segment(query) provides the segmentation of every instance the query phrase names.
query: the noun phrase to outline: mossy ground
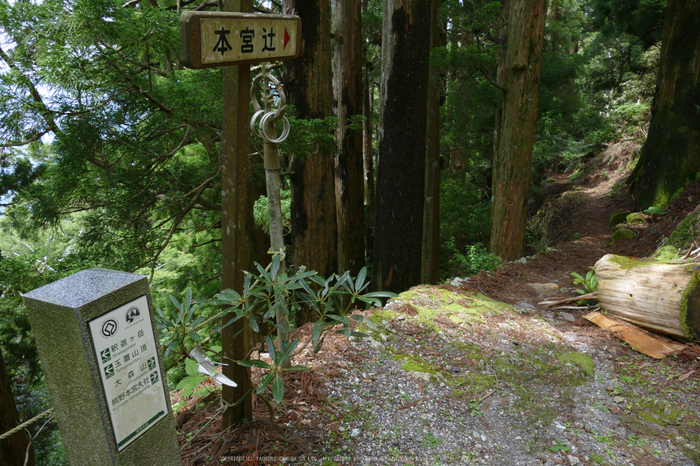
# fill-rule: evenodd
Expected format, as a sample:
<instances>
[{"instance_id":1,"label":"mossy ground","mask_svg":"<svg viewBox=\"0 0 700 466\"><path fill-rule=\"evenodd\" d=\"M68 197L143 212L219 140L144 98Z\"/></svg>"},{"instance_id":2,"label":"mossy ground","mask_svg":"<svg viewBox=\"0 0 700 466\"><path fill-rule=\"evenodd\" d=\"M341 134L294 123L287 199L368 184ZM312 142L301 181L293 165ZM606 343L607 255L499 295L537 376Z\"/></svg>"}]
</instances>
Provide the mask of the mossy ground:
<instances>
[{"instance_id":1,"label":"mossy ground","mask_svg":"<svg viewBox=\"0 0 700 466\"><path fill-rule=\"evenodd\" d=\"M693 242L697 240L697 233L700 229L700 212L693 212L682 221L678 225L675 231L671 235L669 239L670 244L680 249L687 249Z\"/></svg>"},{"instance_id":2,"label":"mossy ground","mask_svg":"<svg viewBox=\"0 0 700 466\"><path fill-rule=\"evenodd\" d=\"M607 405L594 398L582 401L578 395L582 387L595 381L597 376L596 359L570 346L559 330L545 318L517 315L509 305L491 300L480 295L427 287L417 287L399 296L390 307L373 313L372 320L379 324L392 359L400 362L402 371L420 373L420 378L428 383L445 384L455 401L469 403L472 416L481 416L490 407L492 393L509 393L508 402L499 408L512 418L513 425L520 429L551 429L555 419L573 419L575 411L582 408L581 403L590 410L610 413ZM635 364L620 365L614 376L615 392L609 395L621 395L627 402L620 417L632 432L631 439L608 434L597 434L609 454L592 455L593 464L603 464L623 451L633 449L642 455L664 436L675 435L677 448L690 458L699 453L689 448L700 437L700 419L697 411L680 404L676 388L660 392L650 373L639 372L640 359L645 357L634 354ZM551 445L544 441L530 444L533 451L551 451ZM622 265L628 267L640 264L636 261Z\"/></svg>"},{"instance_id":3,"label":"mossy ground","mask_svg":"<svg viewBox=\"0 0 700 466\"><path fill-rule=\"evenodd\" d=\"M394 360L401 361L403 370L431 375L434 381L443 381L450 387L455 398L478 403L499 387L508 387L517 393L517 399L507 408L507 412L520 413L519 418L523 425L548 425L557 415L553 404L567 402L569 410L573 407L567 394L572 387L579 386L595 376L595 364L590 356L576 351L563 342L557 329L543 319L520 316L509 305L492 300L481 295L427 287L418 287L400 295L391 306L376 312L371 318L385 333L384 337L397 344L390 347ZM495 338L503 339L502 331L515 334L536 335L535 343L515 342L509 345L509 351L497 351L488 343ZM391 328L408 335L403 342L395 342ZM547 398L542 397L543 386L545 391L557 390L564 395Z\"/></svg>"}]
</instances>

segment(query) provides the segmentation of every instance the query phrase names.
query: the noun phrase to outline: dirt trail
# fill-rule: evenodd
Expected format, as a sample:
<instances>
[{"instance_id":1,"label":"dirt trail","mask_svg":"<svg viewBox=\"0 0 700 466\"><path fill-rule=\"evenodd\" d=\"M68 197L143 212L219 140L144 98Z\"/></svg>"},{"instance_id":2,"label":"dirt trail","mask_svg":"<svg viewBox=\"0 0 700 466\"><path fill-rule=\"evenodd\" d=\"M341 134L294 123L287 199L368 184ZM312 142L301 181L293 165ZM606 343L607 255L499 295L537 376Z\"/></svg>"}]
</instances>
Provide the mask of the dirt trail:
<instances>
[{"instance_id":1,"label":"dirt trail","mask_svg":"<svg viewBox=\"0 0 700 466\"><path fill-rule=\"evenodd\" d=\"M540 212L551 248L523 261L506 264L496 272L480 273L459 287L448 285L415 287L384 308L366 312L377 324L377 330L365 329L370 338L352 342L339 335L330 336L319 354L303 353L292 362L312 367L311 371L290 373L285 379L286 398L281 420L271 424L264 404L255 402L255 421L222 434L215 421L182 453L186 465L235 464L382 465L386 464L587 465L700 465L700 349L696 348L659 362L642 355L582 318L584 310L553 311L538 304L549 296L535 291L528 283L556 283L556 296L574 296L573 271L583 275L607 252L644 256L654 250L660 237L669 234L686 213L700 203L700 182L667 209L667 216L636 230L640 238L610 246L610 214L631 209L631 202L619 187L625 173L619 169L631 155L633 147L611 148L617 157L601 158L595 170L570 183L565 175L551 175L547 190L547 200ZM193 407L179 415L182 442L207 422L218 406L218 402L207 404L196 412ZM302 339L310 334L310 327L303 327L294 333Z\"/></svg>"}]
</instances>

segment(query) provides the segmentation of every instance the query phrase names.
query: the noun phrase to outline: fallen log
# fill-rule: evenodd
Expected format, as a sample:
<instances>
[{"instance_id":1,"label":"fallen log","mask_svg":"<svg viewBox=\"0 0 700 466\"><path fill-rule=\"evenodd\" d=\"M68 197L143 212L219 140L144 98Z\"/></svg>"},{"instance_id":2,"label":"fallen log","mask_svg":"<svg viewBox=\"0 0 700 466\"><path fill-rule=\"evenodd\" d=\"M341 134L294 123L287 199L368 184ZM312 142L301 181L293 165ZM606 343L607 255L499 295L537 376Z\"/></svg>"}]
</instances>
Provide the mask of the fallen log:
<instances>
[{"instance_id":1,"label":"fallen log","mask_svg":"<svg viewBox=\"0 0 700 466\"><path fill-rule=\"evenodd\" d=\"M601 308L619 318L655 332L683 339L696 339L700 338L700 265L698 261L660 261L649 259L640 259L608 254L604 256L595 264L594 268L598 281L598 300Z\"/></svg>"}]
</instances>

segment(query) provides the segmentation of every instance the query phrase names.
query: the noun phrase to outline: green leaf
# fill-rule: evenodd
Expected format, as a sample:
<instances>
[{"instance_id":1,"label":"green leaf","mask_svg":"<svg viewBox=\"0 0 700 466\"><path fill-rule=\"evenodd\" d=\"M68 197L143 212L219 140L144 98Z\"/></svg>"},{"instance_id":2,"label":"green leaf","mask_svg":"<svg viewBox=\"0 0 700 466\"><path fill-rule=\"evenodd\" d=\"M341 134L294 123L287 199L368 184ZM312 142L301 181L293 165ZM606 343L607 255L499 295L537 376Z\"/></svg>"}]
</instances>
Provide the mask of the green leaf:
<instances>
[{"instance_id":1,"label":"green leaf","mask_svg":"<svg viewBox=\"0 0 700 466\"><path fill-rule=\"evenodd\" d=\"M319 319L314 325L312 332L312 344L316 345L323 329L325 325L324 326L325 323L323 319Z\"/></svg>"},{"instance_id":2,"label":"green leaf","mask_svg":"<svg viewBox=\"0 0 700 466\"><path fill-rule=\"evenodd\" d=\"M182 321L182 319L185 313L185 308L183 307L178 314L178 316L175 322L176 325L181 323Z\"/></svg>"},{"instance_id":3,"label":"green leaf","mask_svg":"<svg viewBox=\"0 0 700 466\"><path fill-rule=\"evenodd\" d=\"M188 310L191 308L192 302L192 289L188 288L186 292L184 304L183 302L183 309Z\"/></svg>"},{"instance_id":4,"label":"green leaf","mask_svg":"<svg viewBox=\"0 0 700 466\"><path fill-rule=\"evenodd\" d=\"M277 360L275 348L274 343L271 337L267 335L266 340L267 348L271 359L276 362Z\"/></svg>"},{"instance_id":5,"label":"green leaf","mask_svg":"<svg viewBox=\"0 0 700 466\"><path fill-rule=\"evenodd\" d=\"M212 332L212 334L215 334L219 332L230 325L241 319L241 316L236 316L231 319L225 324L219 327L215 328Z\"/></svg>"},{"instance_id":6,"label":"green leaf","mask_svg":"<svg viewBox=\"0 0 700 466\"><path fill-rule=\"evenodd\" d=\"M171 294L169 294L169 297L171 301L178 310L182 310L184 309L181 303L177 300L175 296Z\"/></svg>"},{"instance_id":7,"label":"green leaf","mask_svg":"<svg viewBox=\"0 0 700 466\"><path fill-rule=\"evenodd\" d=\"M168 358L173 349L177 347L179 344L181 340L178 338L174 338L170 343L167 348L165 357Z\"/></svg>"},{"instance_id":8,"label":"green leaf","mask_svg":"<svg viewBox=\"0 0 700 466\"><path fill-rule=\"evenodd\" d=\"M297 347L299 342L299 339L295 339L295 340L289 343L286 347L284 352L280 358L280 362L287 361L290 357L293 352Z\"/></svg>"},{"instance_id":9,"label":"green leaf","mask_svg":"<svg viewBox=\"0 0 700 466\"><path fill-rule=\"evenodd\" d=\"M195 361L189 358L185 360L185 370L187 374L191 376L199 374L198 370L199 364Z\"/></svg>"},{"instance_id":10,"label":"green leaf","mask_svg":"<svg viewBox=\"0 0 700 466\"><path fill-rule=\"evenodd\" d=\"M362 315L354 314L353 314L349 316L350 318L368 326L371 330L376 330L377 328L376 324L370 319Z\"/></svg>"},{"instance_id":11,"label":"green leaf","mask_svg":"<svg viewBox=\"0 0 700 466\"><path fill-rule=\"evenodd\" d=\"M276 403L280 403L284 397L284 383L282 378L278 374L274 380L272 389L273 391L273 397Z\"/></svg>"},{"instance_id":12,"label":"green leaf","mask_svg":"<svg viewBox=\"0 0 700 466\"><path fill-rule=\"evenodd\" d=\"M265 361L263 361L258 359L254 359L252 360L237 360L236 362L240 365L246 367L255 367L265 369L271 369L272 367L270 364Z\"/></svg>"},{"instance_id":13,"label":"green leaf","mask_svg":"<svg viewBox=\"0 0 700 466\"><path fill-rule=\"evenodd\" d=\"M271 262L270 275L273 279L276 278L280 269L281 262L280 261L280 256L276 254L273 257Z\"/></svg>"},{"instance_id":14,"label":"green leaf","mask_svg":"<svg viewBox=\"0 0 700 466\"><path fill-rule=\"evenodd\" d=\"M373 292L367 293L363 295L364 297L375 298L394 298L399 296L395 293L386 291L376 291L378 292Z\"/></svg>"},{"instance_id":15,"label":"green leaf","mask_svg":"<svg viewBox=\"0 0 700 466\"><path fill-rule=\"evenodd\" d=\"M269 385L275 375L274 371L267 374L266 374L264 378L262 379L260 384L256 389L256 393L259 394Z\"/></svg>"},{"instance_id":16,"label":"green leaf","mask_svg":"<svg viewBox=\"0 0 700 466\"><path fill-rule=\"evenodd\" d=\"M285 368L279 369L282 371L288 371L305 370L309 370L309 368L305 366L290 366Z\"/></svg>"},{"instance_id":17,"label":"green leaf","mask_svg":"<svg viewBox=\"0 0 700 466\"><path fill-rule=\"evenodd\" d=\"M332 314L327 314L326 317L337 321L342 323L346 325L350 325L350 320L345 316L340 316Z\"/></svg>"},{"instance_id":18,"label":"green leaf","mask_svg":"<svg viewBox=\"0 0 700 466\"><path fill-rule=\"evenodd\" d=\"M195 327L199 324L204 321L204 318L200 316L196 318L195 321L191 322L190 326L194 328Z\"/></svg>"},{"instance_id":19,"label":"green leaf","mask_svg":"<svg viewBox=\"0 0 700 466\"><path fill-rule=\"evenodd\" d=\"M363 267L358 274L358 275L355 281L355 291L359 292L363 290L366 285L365 286L365 281L367 273L367 268ZM369 284L368 282L367 285Z\"/></svg>"}]
</instances>

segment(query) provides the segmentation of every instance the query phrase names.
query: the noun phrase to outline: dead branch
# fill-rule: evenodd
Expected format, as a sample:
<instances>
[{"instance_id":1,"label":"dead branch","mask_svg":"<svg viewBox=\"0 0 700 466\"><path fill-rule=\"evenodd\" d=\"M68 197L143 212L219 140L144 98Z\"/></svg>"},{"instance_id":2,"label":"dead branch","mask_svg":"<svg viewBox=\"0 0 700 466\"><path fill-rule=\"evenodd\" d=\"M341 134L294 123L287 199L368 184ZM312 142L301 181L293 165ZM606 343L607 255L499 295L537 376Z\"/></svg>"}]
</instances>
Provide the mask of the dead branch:
<instances>
[{"instance_id":1,"label":"dead branch","mask_svg":"<svg viewBox=\"0 0 700 466\"><path fill-rule=\"evenodd\" d=\"M577 301L584 300L594 300L598 299L597 292L586 294L575 297L571 297L558 300L554 301L544 301L537 304L546 307L550 307Z\"/></svg>"}]
</instances>

